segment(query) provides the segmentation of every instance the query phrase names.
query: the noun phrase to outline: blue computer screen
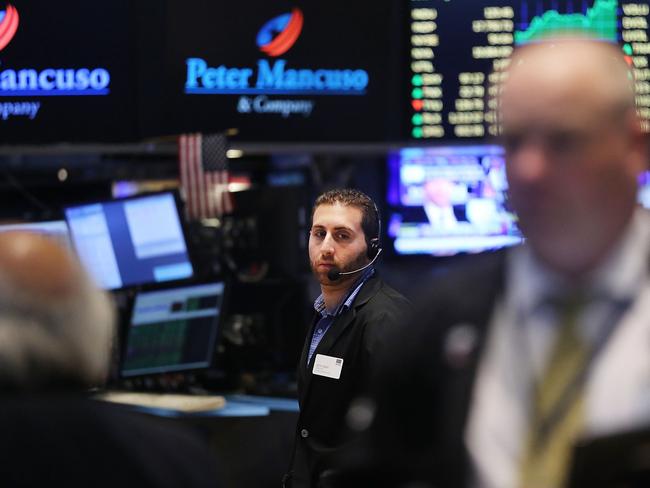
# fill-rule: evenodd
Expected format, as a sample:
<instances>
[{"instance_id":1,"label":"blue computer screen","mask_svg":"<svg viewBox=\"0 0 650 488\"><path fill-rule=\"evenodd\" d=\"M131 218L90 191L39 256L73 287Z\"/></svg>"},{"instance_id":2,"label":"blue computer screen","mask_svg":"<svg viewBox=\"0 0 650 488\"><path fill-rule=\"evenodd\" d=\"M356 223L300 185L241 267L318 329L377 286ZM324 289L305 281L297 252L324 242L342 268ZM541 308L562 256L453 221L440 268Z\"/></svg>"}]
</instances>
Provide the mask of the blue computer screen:
<instances>
[{"instance_id":1,"label":"blue computer screen","mask_svg":"<svg viewBox=\"0 0 650 488\"><path fill-rule=\"evenodd\" d=\"M162 282L187 278L194 275L174 194L166 193L82 205L64 208L73 244L82 262L100 287L107 289L117 289L141 284Z\"/></svg>"}]
</instances>

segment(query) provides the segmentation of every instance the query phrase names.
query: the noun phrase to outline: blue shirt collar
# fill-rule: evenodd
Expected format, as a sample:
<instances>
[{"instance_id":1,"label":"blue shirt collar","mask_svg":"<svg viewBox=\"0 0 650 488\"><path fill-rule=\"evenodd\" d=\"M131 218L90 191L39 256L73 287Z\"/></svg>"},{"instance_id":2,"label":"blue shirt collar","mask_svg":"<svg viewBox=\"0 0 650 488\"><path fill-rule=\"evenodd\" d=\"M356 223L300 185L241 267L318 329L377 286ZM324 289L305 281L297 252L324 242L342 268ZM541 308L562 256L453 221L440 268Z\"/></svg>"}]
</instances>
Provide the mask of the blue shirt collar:
<instances>
[{"instance_id":1,"label":"blue shirt collar","mask_svg":"<svg viewBox=\"0 0 650 488\"><path fill-rule=\"evenodd\" d=\"M333 313L329 313L326 308L323 294L320 294L314 303L314 310L323 316L330 315L335 317L340 315L346 309L350 308L361 288L366 281L375 274L375 269L371 266L364 271L356 282L350 287L349 292L342 300L340 304L335 308Z\"/></svg>"}]
</instances>

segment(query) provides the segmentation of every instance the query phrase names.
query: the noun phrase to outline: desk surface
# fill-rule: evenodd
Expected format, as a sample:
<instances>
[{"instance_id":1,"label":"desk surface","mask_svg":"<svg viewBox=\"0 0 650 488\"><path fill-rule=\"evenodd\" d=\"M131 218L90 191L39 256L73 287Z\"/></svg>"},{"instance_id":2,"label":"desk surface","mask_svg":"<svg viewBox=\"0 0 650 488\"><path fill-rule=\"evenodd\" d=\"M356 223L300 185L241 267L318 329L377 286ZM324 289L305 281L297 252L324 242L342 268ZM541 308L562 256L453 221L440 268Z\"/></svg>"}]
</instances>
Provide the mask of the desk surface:
<instances>
[{"instance_id":1,"label":"desk surface","mask_svg":"<svg viewBox=\"0 0 650 488\"><path fill-rule=\"evenodd\" d=\"M272 411L276 411L299 412L299 407L297 399L259 396L238 394L237 394L226 395L227 406L228 403L258 405L267 407Z\"/></svg>"},{"instance_id":2,"label":"desk surface","mask_svg":"<svg viewBox=\"0 0 650 488\"><path fill-rule=\"evenodd\" d=\"M294 399L234 394L222 396L218 395L191 395L125 392L108 392L96 397L101 400L127 405L137 410L154 415L169 417L188 416L213 417L244 417L267 416L272 411L298 412L298 402Z\"/></svg>"}]
</instances>

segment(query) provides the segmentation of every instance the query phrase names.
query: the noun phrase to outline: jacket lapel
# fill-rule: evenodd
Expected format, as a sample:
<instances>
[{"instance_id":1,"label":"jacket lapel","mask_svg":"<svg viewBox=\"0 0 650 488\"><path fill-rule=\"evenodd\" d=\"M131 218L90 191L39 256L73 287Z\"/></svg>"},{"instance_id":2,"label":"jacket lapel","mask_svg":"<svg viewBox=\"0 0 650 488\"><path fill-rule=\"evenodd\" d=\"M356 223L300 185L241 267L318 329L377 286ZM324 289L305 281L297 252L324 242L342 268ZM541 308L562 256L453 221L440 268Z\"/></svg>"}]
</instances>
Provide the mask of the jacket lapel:
<instances>
[{"instance_id":1,"label":"jacket lapel","mask_svg":"<svg viewBox=\"0 0 650 488\"><path fill-rule=\"evenodd\" d=\"M327 354L336 343L339 338L351 324L356 316L357 310L365 304L371 298L376 294L381 284L380 280L376 279L376 274L367 280L359 291L351 307L343 312L340 316L336 317L330 328L320 342L314 354Z\"/></svg>"},{"instance_id":2,"label":"jacket lapel","mask_svg":"<svg viewBox=\"0 0 650 488\"><path fill-rule=\"evenodd\" d=\"M318 345L305 371L304 386L305 384L303 399L307 397L312 379L313 375L312 371L317 354L323 354L327 355L339 338L350 325L356 316L358 308L362 307L366 303L376 294L381 286L381 281L376 278L377 272L373 276L367 280L359 291L351 307L343 312L340 316L336 317L334 321ZM314 323L312 323L301 358L301 365L305 365L307 360L307 355L309 348ZM319 320L317 315L315 320Z\"/></svg>"},{"instance_id":3,"label":"jacket lapel","mask_svg":"<svg viewBox=\"0 0 650 488\"><path fill-rule=\"evenodd\" d=\"M312 376L311 371L313 367L313 362L316 352L308 365L307 360L313 333L314 327L320 318L320 314L315 313L308 329L298 366L298 378L299 382L302 386L300 389L300 397L301 403L304 399Z\"/></svg>"}]
</instances>

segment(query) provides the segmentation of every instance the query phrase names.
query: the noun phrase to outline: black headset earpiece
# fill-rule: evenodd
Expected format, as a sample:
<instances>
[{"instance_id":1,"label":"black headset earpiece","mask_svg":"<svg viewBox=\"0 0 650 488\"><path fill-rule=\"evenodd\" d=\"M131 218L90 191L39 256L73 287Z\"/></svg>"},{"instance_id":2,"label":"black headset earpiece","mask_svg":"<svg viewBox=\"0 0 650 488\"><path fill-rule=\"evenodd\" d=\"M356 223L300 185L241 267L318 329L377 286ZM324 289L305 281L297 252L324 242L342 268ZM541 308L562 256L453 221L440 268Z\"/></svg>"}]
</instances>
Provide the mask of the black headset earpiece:
<instances>
[{"instance_id":1,"label":"black headset earpiece","mask_svg":"<svg viewBox=\"0 0 650 488\"><path fill-rule=\"evenodd\" d=\"M378 225L377 232L377 237L370 239L367 248L367 255L368 259L373 260L381 250L381 245L380 241L382 224L381 226L381 218L377 206L373 201L373 204Z\"/></svg>"},{"instance_id":2,"label":"black headset earpiece","mask_svg":"<svg viewBox=\"0 0 650 488\"><path fill-rule=\"evenodd\" d=\"M371 260L375 258L375 257L378 253L380 249L380 245L379 240L378 238L373 238L370 242L367 249L367 257Z\"/></svg>"}]
</instances>

